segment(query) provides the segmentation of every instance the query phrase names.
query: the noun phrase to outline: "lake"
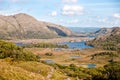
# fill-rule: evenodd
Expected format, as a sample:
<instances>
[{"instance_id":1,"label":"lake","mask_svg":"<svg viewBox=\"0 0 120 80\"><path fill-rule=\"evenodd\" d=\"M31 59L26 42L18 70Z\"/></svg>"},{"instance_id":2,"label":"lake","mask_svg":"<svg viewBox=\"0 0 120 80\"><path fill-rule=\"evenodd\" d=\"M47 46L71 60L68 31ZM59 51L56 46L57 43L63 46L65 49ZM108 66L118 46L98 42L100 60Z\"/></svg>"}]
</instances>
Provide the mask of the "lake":
<instances>
[{"instance_id":1,"label":"lake","mask_svg":"<svg viewBox=\"0 0 120 80\"><path fill-rule=\"evenodd\" d=\"M69 49L80 49L93 48L92 46L86 45L86 42L84 41L80 42L68 42L58 43L58 45L68 45ZM25 46L25 44L21 43L14 43L18 46Z\"/></svg>"},{"instance_id":2,"label":"lake","mask_svg":"<svg viewBox=\"0 0 120 80\"><path fill-rule=\"evenodd\" d=\"M93 47L85 44L87 43L83 41L81 42L67 42L59 43L60 45L64 44L62 45L69 45L67 46L71 49L80 49L93 48Z\"/></svg>"},{"instance_id":3,"label":"lake","mask_svg":"<svg viewBox=\"0 0 120 80\"><path fill-rule=\"evenodd\" d=\"M88 64L88 68L95 68L96 66L96 64Z\"/></svg>"},{"instance_id":4,"label":"lake","mask_svg":"<svg viewBox=\"0 0 120 80\"><path fill-rule=\"evenodd\" d=\"M52 60L44 60L45 63L50 64L54 64L56 63Z\"/></svg>"},{"instance_id":5,"label":"lake","mask_svg":"<svg viewBox=\"0 0 120 80\"><path fill-rule=\"evenodd\" d=\"M25 46L25 44L21 43L14 43L18 46Z\"/></svg>"}]
</instances>

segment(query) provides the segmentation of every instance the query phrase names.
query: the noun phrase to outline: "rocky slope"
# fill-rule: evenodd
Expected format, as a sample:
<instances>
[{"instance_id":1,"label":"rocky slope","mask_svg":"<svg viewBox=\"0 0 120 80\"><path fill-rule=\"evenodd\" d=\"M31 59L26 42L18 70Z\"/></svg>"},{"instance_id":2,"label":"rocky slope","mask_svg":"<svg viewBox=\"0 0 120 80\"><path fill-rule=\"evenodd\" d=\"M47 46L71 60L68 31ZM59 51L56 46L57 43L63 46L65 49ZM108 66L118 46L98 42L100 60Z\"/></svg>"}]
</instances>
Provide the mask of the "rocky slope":
<instances>
[{"instance_id":1,"label":"rocky slope","mask_svg":"<svg viewBox=\"0 0 120 80\"><path fill-rule=\"evenodd\" d=\"M96 40L102 39L100 40L107 40L105 39L111 36L119 35L120 33L120 27L114 27L112 28L102 28L99 30L95 32L96 37L97 36Z\"/></svg>"},{"instance_id":2,"label":"rocky slope","mask_svg":"<svg viewBox=\"0 0 120 80\"><path fill-rule=\"evenodd\" d=\"M68 36L72 35L72 31L71 31L63 26L50 23L46 22L39 21L32 17L32 16L25 14L21 13L19 14L8 16L6 16L0 15L0 38L5 39L30 39L37 38L35 39L44 38L51 38L61 36Z\"/></svg>"},{"instance_id":3,"label":"rocky slope","mask_svg":"<svg viewBox=\"0 0 120 80\"><path fill-rule=\"evenodd\" d=\"M106 29L102 30L104 29L98 31L100 32L104 32L104 35L103 33L98 35L93 41L89 42L89 44L95 47L100 48L106 49L109 50L116 50L120 52L120 27L114 27L112 28Z\"/></svg>"}]
</instances>

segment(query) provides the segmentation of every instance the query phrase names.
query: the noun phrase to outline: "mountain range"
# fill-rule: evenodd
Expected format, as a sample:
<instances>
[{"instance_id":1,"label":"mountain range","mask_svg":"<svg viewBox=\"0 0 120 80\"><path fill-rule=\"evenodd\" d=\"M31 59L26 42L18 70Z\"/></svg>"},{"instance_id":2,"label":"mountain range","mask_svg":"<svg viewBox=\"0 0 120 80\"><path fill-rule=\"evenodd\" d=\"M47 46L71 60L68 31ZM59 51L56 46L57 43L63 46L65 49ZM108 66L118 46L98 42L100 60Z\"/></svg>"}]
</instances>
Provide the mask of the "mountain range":
<instances>
[{"instance_id":1,"label":"mountain range","mask_svg":"<svg viewBox=\"0 0 120 80\"><path fill-rule=\"evenodd\" d=\"M75 33L92 33L101 29L97 27L69 27L69 29L73 31Z\"/></svg>"},{"instance_id":2,"label":"mountain range","mask_svg":"<svg viewBox=\"0 0 120 80\"><path fill-rule=\"evenodd\" d=\"M0 15L0 38L3 39L31 39L35 38L33 39L46 38L51 38L63 36L63 37L65 36L69 36L73 34L72 31L67 28L63 26L47 22L39 21L33 17L29 15L23 13L19 13L19 14L7 16Z\"/></svg>"}]
</instances>

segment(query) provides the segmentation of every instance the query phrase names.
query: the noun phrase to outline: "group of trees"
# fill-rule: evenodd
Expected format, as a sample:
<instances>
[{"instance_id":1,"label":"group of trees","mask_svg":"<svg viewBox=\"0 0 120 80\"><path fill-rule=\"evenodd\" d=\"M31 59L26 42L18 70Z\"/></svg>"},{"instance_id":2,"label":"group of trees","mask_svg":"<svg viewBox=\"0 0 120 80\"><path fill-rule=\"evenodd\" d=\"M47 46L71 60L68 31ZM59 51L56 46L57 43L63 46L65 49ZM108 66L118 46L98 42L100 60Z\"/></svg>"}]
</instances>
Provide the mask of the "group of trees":
<instances>
[{"instance_id":1,"label":"group of trees","mask_svg":"<svg viewBox=\"0 0 120 80\"><path fill-rule=\"evenodd\" d=\"M39 43L35 44L28 44L24 46L30 48L32 47L43 48L68 48L68 46L66 45L61 45L49 43Z\"/></svg>"},{"instance_id":2,"label":"group of trees","mask_svg":"<svg viewBox=\"0 0 120 80\"><path fill-rule=\"evenodd\" d=\"M112 58L115 57L119 56L118 55L116 52L112 52L108 51L110 52L101 52L91 55L93 57L90 59L93 59L98 56L103 56L107 55Z\"/></svg>"},{"instance_id":3,"label":"group of trees","mask_svg":"<svg viewBox=\"0 0 120 80\"><path fill-rule=\"evenodd\" d=\"M30 52L25 50L24 48L16 46L16 45L10 42L8 42L0 41L0 59L9 58L7 57L12 58L15 60L21 60L32 61L37 60L38 56L37 58L37 55L35 55Z\"/></svg>"},{"instance_id":4,"label":"group of trees","mask_svg":"<svg viewBox=\"0 0 120 80\"><path fill-rule=\"evenodd\" d=\"M46 56L53 56L53 53L49 52L45 53Z\"/></svg>"},{"instance_id":5,"label":"group of trees","mask_svg":"<svg viewBox=\"0 0 120 80\"><path fill-rule=\"evenodd\" d=\"M120 72L120 63L118 62L112 62L108 64L103 67L95 68L85 68L79 67L73 64L68 65L70 66L65 66L58 64L50 64L56 69L58 69L63 73L68 76L75 78L79 80L79 79L86 80L120 80L120 74L119 76Z\"/></svg>"},{"instance_id":6,"label":"group of trees","mask_svg":"<svg viewBox=\"0 0 120 80\"><path fill-rule=\"evenodd\" d=\"M120 42L120 35L113 35L115 36L110 36L108 37L104 40L101 39L97 40L96 39L92 41L88 42L88 44L98 48L101 48L107 50L114 50L120 52L120 45L118 45Z\"/></svg>"}]
</instances>

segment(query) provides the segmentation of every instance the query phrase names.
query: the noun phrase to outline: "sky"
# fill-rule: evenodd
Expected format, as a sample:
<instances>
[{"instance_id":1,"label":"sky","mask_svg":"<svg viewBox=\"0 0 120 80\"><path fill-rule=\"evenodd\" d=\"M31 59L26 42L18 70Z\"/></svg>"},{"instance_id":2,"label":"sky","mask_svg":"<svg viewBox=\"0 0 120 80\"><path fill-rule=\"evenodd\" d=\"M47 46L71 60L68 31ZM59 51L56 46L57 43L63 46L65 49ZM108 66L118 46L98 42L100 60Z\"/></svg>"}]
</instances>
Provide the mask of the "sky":
<instances>
[{"instance_id":1,"label":"sky","mask_svg":"<svg viewBox=\"0 0 120 80\"><path fill-rule=\"evenodd\" d=\"M120 26L120 0L0 0L0 15L12 15L20 13L25 13L30 15L34 17L38 20L41 21L45 21L57 24L63 25L69 27L111 27Z\"/></svg>"}]
</instances>

